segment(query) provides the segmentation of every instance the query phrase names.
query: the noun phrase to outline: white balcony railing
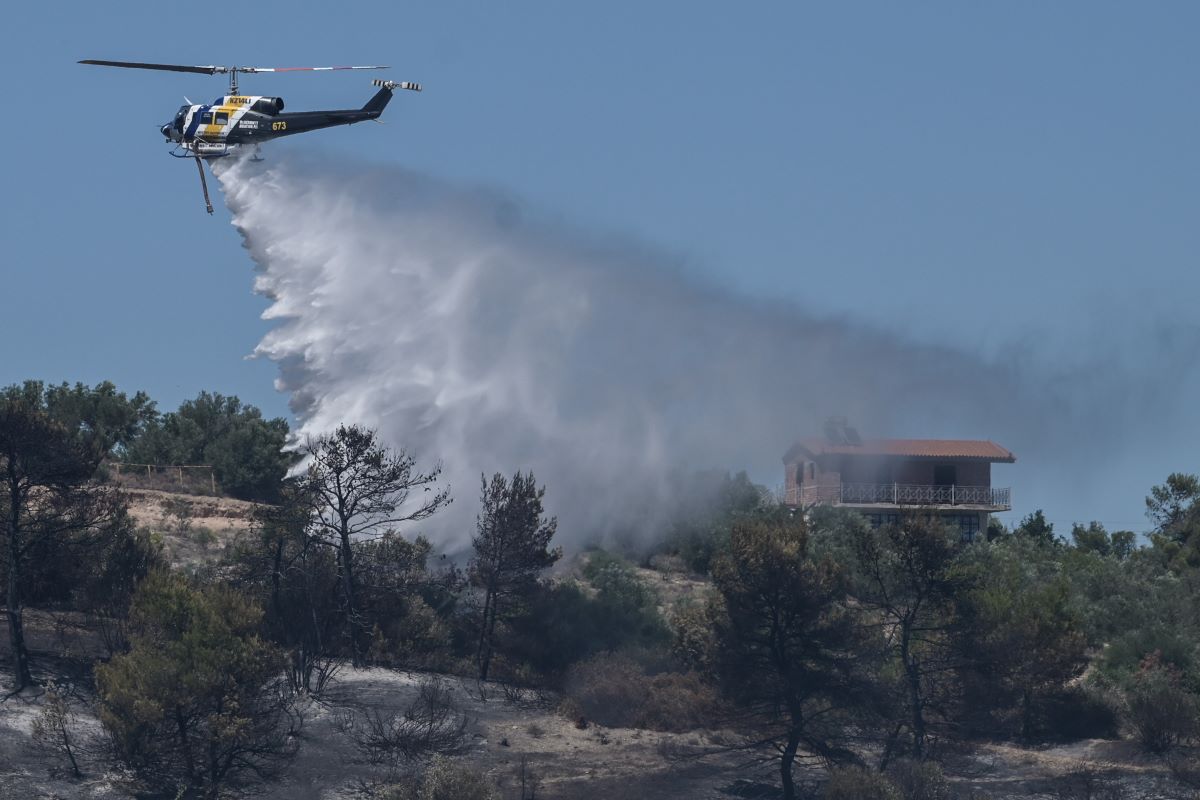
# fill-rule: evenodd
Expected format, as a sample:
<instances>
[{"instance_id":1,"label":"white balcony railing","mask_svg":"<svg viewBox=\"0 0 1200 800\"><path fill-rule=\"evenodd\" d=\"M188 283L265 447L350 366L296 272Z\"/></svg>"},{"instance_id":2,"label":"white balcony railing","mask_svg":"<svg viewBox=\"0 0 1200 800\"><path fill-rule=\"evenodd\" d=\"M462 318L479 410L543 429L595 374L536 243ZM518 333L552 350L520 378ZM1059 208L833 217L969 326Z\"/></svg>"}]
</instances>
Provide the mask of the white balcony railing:
<instances>
[{"instance_id":1,"label":"white balcony railing","mask_svg":"<svg viewBox=\"0 0 1200 800\"><path fill-rule=\"evenodd\" d=\"M792 487L786 491L785 502L795 505L830 504L863 505L880 504L927 506L933 505L976 506L1007 510L1011 509L1011 490L1007 488L968 486L937 486L933 485L844 483L839 485Z\"/></svg>"}]
</instances>

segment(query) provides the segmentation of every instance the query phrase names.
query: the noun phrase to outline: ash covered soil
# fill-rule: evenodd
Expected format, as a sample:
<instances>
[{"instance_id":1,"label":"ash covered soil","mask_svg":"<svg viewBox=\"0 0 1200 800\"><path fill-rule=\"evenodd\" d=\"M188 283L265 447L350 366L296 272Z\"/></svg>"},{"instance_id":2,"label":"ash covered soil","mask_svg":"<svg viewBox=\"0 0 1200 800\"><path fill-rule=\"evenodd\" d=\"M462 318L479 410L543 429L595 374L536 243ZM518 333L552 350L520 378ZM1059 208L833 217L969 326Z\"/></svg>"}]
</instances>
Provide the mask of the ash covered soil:
<instances>
[{"instance_id":1,"label":"ash covered soil","mask_svg":"<svg viewBox=\"0 0 1200 800\"><path fill-rule=\"evenodd\" d=\"M460 757L483 769L505 789L505 796L517 798L521 765L540 782L537 798L635 799L779 797L771 764L747 765L747 753L722 750L723 734L709 731L675 734L589 725L582 729L556 712L554 695L526 696L514 703L498 686L440 677L469 721ZM1173 781L1163 762L1140 755L1132 744L1117 741L1089 740L1043 749L1028 749L998 744L976 745L968 752L945 754L943 762L953 785L965 794L973 789L997 800L1021 798L1115 797L1142 800L1195 797ZM282 800L338 800L365 797L365 791L399 774L367 759L345 732L347 714L406 709L429 674L372 668L360 670L344 669L333 679L321 699L302 702L304 721L298 733L299 751L277 781L261 787L253 796ZM29 732L45 696L29 691L0 703L0 798L133 798L128 777L102 757L100 724L84 702L76 706L83 778L72 778L68 764L36 748ZM1114 794L1077 794L1082 774L1101 777ZM797 775L800 784L816 788L821 771L807 766Z\"/></svg>"},{"instance_id":2,"label":"ash covered soil","mask_svg":"<svg viewBox=\"0 0 1200 800\"><path fill-rule=\"evenodd\" d=\"M499 687L453 678L441 678L469 721L460 757L482 768L515 797L521 764L539 780L538 798L717 798L745 795L746 785L772 779L771 767L745 769L743 754L722 753L697 759L693 756L714 748L721 735L712 733L670 734L589 725L584 729L556 713L554 696L506 698ZM425 674L372 668L360 670L345 669L337 674L319 700L304 700L299 752L277 781L264 787L254 796L292 800L358 798L368 789L397 775L385 766L370 763L343 728L348 713L402 711L414 700ZM100 727L95 715L77 705L79 735L86 751L81 757L82 779L74 779L65 760L60 762L34 746L29 730L41 708L43 696L33 691L0 703L0 798L130 798L127 777L99 757Z\"/></svg>"}]
</instances>

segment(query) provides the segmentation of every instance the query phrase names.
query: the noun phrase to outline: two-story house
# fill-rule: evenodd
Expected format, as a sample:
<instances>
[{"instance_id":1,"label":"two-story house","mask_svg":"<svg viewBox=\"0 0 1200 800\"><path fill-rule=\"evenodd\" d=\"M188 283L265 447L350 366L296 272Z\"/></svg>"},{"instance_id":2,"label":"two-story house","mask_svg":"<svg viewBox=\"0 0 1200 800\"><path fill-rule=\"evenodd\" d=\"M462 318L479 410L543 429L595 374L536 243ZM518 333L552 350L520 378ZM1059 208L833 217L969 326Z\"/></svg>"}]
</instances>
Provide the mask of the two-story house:
<instances>
[{"instance_id":1,"label":"two-story house","mask_svg":"<svg viewBox=\"0 0 1200 800\"><path fill-rule=\"evenodd\" d=\"M854 434L848 437L804 439L791 447L785 455L785 504L799 507L824 504L846 507L859 512L875 525L897 522L904 511L915 510L939 515L948 527L959 529L963 540L969 542L986 530L988 514L1011 510L1010 489L992 486L991 464L1015 462L1014 453L990 441L918 439L860 439Z\"/></svg>"}]
</instances>

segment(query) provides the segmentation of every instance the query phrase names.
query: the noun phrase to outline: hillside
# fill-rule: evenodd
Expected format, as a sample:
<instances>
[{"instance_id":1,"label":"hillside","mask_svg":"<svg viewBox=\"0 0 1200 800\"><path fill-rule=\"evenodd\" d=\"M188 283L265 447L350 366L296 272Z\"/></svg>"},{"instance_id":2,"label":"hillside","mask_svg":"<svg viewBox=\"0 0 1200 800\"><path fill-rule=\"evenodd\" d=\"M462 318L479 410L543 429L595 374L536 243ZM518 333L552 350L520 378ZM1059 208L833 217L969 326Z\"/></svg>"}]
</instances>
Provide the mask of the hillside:
<instances>
[{"instance_id":1,"label":"hillside","mask_svg":"<svg viewBox=\"0 0 1200 800\"><path fill-rule=\"evenodd\" d=\"M143 489L125 489L129 501L129 512L138 525L161 535L166 555L173 566L194 566L217 557L239 535L251 529L256 504L231 498Z\"/></svg>"},{"instance_id":2,"label":"hillside","mask_svg":"<svg viewBox=\"0 0 1200 800\"><path fill-rule=\"evenodd\" d=\"M554 691L523 691L434 672L373 667L355 670L344 662L321 693L300 699L293 738L298 753L275 780L256 788L255 794L269 800L349 800L366 796L423 760L384 757L364 745L364 732L372 719L403 718L428 686L441 687L450 718L462 720L462 738L449 750L487 775L508 798L645 800L779 797L777 763L768 749L730 749L739 740L729 731L706 729L676 733L602 725L580 718L568 698ZM28 608L25 616L30 649L61 675L74 675L70 690L75 718L70 728L83 776L75 779L61 756L34 742L32 726L46 706L47 694L39 689L0 701L0 798L133 798L133 778L108 757L86 666L105 652L96 622L81 612ZM1028 747L980 740L940 745L936 755L955 794L937 798L968 800L1115 800L1195 800L1196 790L1176 780L1166 760L1148 755L1128 740L1085 739L1069 743ZM233 499L149 489L129 489L129 515L158 538L171 565L189 571L218 559L239 537L252 531L256 504ZM640 566L623 566L651 592L659 613L666 616L681 604L702 604L714 588L711 579L691 573L679 558L659 554ZM587 578L595 553L584 553L564 561L555 571L555 582L575 582L590 596L599 590ZM827 776L817 762L796 763L796 784L813 793ZM869 762L879 753L862 750Z\"/></svg>"}]
</instances>

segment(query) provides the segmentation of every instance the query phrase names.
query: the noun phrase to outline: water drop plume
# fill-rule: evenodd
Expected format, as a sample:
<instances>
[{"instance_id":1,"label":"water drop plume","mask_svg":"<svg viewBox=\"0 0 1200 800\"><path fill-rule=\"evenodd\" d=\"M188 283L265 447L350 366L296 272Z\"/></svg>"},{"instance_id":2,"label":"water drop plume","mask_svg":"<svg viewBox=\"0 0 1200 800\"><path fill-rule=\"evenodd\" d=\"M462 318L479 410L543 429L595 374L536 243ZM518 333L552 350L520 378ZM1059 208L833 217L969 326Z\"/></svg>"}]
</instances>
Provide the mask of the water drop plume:
<instances>
[{"instance_id":1,"label":"water drop plume","mask_svg":"<svg viewBox=\"0 0 1200 800\"><path fill-rule=\"evenodd\" d=\"M464 546L473 530L480 474L530 469L547 485L548 509L560 517L560 535L569 546L619 532L650 536L677 489L674 477L701 469L750 469L753 477L772 484L782 482L781 456L797 435L819 432L827 415L848 416L865 434L993 438L1018 451L1065 440L1119 412L1074 403L1072 390L1093 379L1087 368L1055 380L1031 380L1020 357L984 359L957 349L915 343L893 333L786 304L750 300L687 276L678 258L642 244L602 237L534 218L504 194L451 184L395 167L275 154L264 164L236 160L217 170L234 220L258 269L256 290L272 300L265 316L276 324L256 350L277 363L302 435L320 434L344 422L376 427L388 445L405 448L427 466L441 460L457 502L424 529L449 550Z\"/></svg>"}]
</instances>

